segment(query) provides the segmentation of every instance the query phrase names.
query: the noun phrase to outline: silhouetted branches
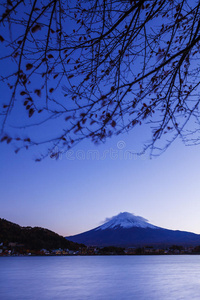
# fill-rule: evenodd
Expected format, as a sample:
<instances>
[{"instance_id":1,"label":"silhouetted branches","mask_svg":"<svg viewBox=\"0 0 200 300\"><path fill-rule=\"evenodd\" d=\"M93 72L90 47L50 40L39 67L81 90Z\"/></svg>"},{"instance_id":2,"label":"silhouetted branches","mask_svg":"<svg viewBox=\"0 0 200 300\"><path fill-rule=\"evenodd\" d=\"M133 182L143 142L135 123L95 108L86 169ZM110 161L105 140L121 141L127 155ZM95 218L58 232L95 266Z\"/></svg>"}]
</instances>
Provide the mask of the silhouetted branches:
<instances>
[{"instance_id":1,"label":"silhouetted branches","mask_svg":"<svg viewBox=\"0 0 200 300\"><path fill-rule=\"evenodd\" d=\"M52 134L50 138L30 137L25 139L20 136L14 139L19 145L18 149L46 143L48 147L48 153L58 146L59 151L66 151L75 144L86 138L96 143L103 141L114 134L118 134L131 130L136 126L146 124L151 133L151 139L144 146L143 151L150 149L152 154L164 151L179 136L186 142L197 144L199 140L199 90L200 24L200 1L179 0L175 1L154 0L116 1L111 0L81 1L68 1L54 0L50 1L34 0L36 1L4 1L0 5L2 13L0 17L1 30L0 41L2 48L0 60L4 69L1 73L1 84L7 85L6 98L0 108L2 142L13 142L12 130L9 132L9 122L14 118L20 118L23 106L24 124L20 127L41 126L47 122ZM58 156L57 152L52 156Z\"/></svg>"}]
</instances>

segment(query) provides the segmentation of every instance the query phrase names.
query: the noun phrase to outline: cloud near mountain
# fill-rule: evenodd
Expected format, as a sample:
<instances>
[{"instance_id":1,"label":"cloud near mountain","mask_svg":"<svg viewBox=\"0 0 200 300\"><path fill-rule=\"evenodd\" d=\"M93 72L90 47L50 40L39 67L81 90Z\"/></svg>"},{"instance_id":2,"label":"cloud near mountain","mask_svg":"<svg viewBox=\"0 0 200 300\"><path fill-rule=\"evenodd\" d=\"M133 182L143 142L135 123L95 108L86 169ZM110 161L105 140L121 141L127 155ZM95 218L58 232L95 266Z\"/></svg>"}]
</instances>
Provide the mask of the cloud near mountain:
<instances>
[{"instance_id":1,"label":"cloud near mountain","mask_svg":"<svg viewBox=\"0 0 200 300\"><path fill-rule=\"evenodd\" d=\"M176 230L170 230L155 226L151 224L145 218L126 212L124 212L110 218L107 218L104 224L91 230L72 236L65 237L69 240L79 243L83 243L88 246L97 246L101 247L108 246L132 247L147 246L169 246L174 245L193 246L200 245L200 235L189 232L182 231Z\"/></svg>"}]
</instances>

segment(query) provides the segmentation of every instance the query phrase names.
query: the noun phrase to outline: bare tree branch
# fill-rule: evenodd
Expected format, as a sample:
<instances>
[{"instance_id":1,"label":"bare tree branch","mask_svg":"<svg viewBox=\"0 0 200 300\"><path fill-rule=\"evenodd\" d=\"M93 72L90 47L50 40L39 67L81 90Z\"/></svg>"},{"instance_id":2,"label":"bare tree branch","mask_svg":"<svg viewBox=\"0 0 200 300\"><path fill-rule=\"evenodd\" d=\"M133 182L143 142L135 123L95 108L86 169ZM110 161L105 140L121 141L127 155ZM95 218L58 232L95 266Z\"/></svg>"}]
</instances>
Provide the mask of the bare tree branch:
<instances>
[{"instance_id":1,"label":"bare tree branch","mask_svg":"<svg viewBox=\"0 0 200 300\"><path fill-rule=\"evenodd\" d=\"M4 89L6 97L0 108L1 141L18 145L18 149L47 144L47 150L42 157L46 157L50 153L56 158L60 151L66 151L74 145L86 138L96 143L103 141L115 134L126 132L142 124L149 132L149 141L144 144L141 153L149 149L152 156L164 152L178 136L187 144L198 144L199 124L199 88L200 28L200 1L177 0L173 1L155 0L121 0L71 1L53 0L49 1L35 0L24 1L16 0L12 1L3 1L0 5L1 12L0 19L1 32L0 41L2 48L0 59L2 66L0 81ZM27 137L20 136L20 128L40 128L41 134L45 123L51 128L52 136L47 138L33 136ZM24 113L24 122L13 127L13 120L21 117L22 109ZM52 152L56 145L59 149L56 153Z\"/></svg>"}]
</instances>

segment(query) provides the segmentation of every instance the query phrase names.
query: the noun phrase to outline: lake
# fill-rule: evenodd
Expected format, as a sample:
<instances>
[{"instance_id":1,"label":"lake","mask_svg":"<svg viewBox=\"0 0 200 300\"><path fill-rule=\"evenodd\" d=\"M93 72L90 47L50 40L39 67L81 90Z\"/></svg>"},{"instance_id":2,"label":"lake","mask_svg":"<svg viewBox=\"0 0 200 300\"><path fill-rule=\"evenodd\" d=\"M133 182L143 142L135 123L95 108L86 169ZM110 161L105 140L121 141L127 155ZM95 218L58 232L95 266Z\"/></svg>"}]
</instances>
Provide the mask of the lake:
<instances>
[{"instance_id":1,"label":"lake","mask_svg":"<svg viewBox=\"0 0 200 300\"><path fill-rule=\"evenodd\" d=\"M0 299L3 300L52 300L67 299L82 300L86 299L97 300L103 299L114 300L124 300L128 299L139 300L191 300L200 299L200 256L196 255L176 255L172 256L81 256L39 257L0 257Z\"/></svg>"}]
</instances>

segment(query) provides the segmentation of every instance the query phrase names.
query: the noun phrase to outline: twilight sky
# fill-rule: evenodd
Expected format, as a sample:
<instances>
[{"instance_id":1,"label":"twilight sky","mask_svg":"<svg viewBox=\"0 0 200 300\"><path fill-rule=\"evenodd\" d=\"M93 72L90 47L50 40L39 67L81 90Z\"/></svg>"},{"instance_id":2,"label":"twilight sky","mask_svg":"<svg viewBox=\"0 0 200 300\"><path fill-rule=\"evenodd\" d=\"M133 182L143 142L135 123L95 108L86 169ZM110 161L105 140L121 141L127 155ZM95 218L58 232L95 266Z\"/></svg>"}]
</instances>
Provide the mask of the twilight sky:
<instances>
[{"instance_id":1,"label":"twilight sky","mask_svg":"<svg viewBox=\"0 0 200 300\"><path fill-rule=\"evenodd\" d=\"M0 154L1 167L0 171L1 193L0 201L1 211L1 217L24 226L40 226L45 227L63 235L69 235L79 233L93 228L99 225L106 217L110 217L124 211L130 212L147 218L150 222L160 227L190 231L200 233L199 213L200 209L199 174L200 167L199 147L185 147L180 142L176 142L161 156L150 160L147 154L143 157L127 156L126 150L134 151L134 133L114 138L101 146L95 146L86 141L75 148L66 157L66 153L57 161L48 158L39 163L35 163L33 159L38 150L20 152L16 155L13 150L12 146L0 144ZM92 154L91 150L96 150L96 157Z\"/></svg>"},{"instance_id":2,"label":"twilight sky","mask_svg":"<svg viewBox=\"0 0 200 300\"><path fill-rule=\"evenodd\" d=\"M161 227L195 232L200 234L200 223L199 219L200 203L200 191L199 187L200 171L200 146L186 147L178 140L161 156L151 159L146 155L139 157L129 154L141 149L141 144L147 140L145 127L113 138L105 144L95 146L86 140L67 153L62 155L56 162L48 157L39 163L34 161L41 149L36 147L28 151L24 150L15 155L13 145L0 144L0 217L24 226L39 226L47 228L65 236L82 232L98 226L107 218L125 211L144 217L151 223ZM19 125L24 116L24 109L18 107L18 119L14 118L12 125ZM0 86L2 100L8 95L5 87ZM51 135L52 128L46 127L42 133L46 136ZM38 136L42 135L38 127L33 127L34 134ZM3 65L2 69L6 70L7 66Z\"/></svg>"}]
</instances>

